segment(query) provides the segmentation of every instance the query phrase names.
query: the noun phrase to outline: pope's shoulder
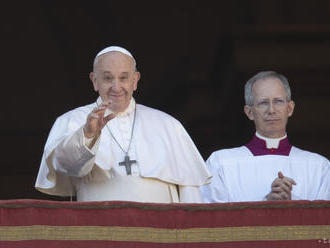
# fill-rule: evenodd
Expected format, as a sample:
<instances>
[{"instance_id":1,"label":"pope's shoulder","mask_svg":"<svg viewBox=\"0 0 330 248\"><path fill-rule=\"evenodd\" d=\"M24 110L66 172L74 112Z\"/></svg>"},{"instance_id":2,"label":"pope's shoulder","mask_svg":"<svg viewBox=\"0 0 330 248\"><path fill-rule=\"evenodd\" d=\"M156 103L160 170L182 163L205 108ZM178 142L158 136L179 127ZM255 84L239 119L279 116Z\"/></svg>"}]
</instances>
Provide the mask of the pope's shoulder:
<instances>
[{"instance_id":1,"label":"pope's shoulder","mask_svg":"<svg viewBox=\"0 0 330 248\"><path fill-rule=\"evenodd\" d=\"M172 122L177 124L181 124L179 120L175 119L174 117L167 113L157 109L140 104L137 104L137 111L140 111L142 115L151 120L153 119L158 120L167 121Z\"/></svg>"},{"instance_id":2,"label":"pope's shoulder","mask_svg":"<svg viewBox=\"0 0 330 248\"><path fill-rule=\"evenodd\" d=\"M87 116L92 110L92 109L96 107L95 103L91 103L93 104L90 104L78 107L68 111L57 117L57 121L64 120L74 120L76 121L81 119L81 120L85 121Z\"/></svg>"}]
</instances>

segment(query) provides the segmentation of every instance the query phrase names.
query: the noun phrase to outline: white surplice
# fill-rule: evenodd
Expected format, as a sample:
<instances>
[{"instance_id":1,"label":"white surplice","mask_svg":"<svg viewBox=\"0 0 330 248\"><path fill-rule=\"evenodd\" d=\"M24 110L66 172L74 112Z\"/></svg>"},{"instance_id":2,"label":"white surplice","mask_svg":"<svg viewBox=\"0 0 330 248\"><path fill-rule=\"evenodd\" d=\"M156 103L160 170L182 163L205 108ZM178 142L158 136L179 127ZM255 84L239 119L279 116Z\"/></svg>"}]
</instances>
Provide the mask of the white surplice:
<instances>
[{"instance_id":1,"label":"white surplice","mask_svg":"<svg viewBox=\"0 0 330 248\"><path fill-rule=\"evenodd\" d=\"M53 125L46 143L35 187L45 193L63 196L77 196L77 201L102 201L111 200L149 202L202 202L199 186L209 182L210 176L203 159L189 136L178 120L163 112L138 104L132 99L130 105L123 113L119 113L116 117L108 122L107 127L103 128L99 138L90 150L86 145L86 140L83 134L83 129L87 116L97 105L96 103L81 107L68 112L59 117ZM127 176L125 166L119 166L119 162L123 162L125 154L110 134L110 131L126 152L130 141L135 109L136 106L136 117L131 146L128 152L131 160L138 161L131 166L132 174ZM100 97L96 102L101 103Z\"/></svg>"},{"instance_id":2,"label":"white surplice","mask_svg":"<svg viewBox=\"0 0 330 248\"><path fill-rule=\"evenodd\" d=\"M292 194L292 200L330 200L330 165L328 160L324 157L318 154L302 150L293 146L288 156L274 155L268 155L254 156L246 146L242 146L236 148L219 150L211 154L207 161L207 166L213 177L210 184L201 187L204 202L232 202L255 201L262 201L266 199L266 195L270 193L272 183L278 176L280 170L284 176L294 179L297 185L293 185Z\"/></svg>"}]
</instances>

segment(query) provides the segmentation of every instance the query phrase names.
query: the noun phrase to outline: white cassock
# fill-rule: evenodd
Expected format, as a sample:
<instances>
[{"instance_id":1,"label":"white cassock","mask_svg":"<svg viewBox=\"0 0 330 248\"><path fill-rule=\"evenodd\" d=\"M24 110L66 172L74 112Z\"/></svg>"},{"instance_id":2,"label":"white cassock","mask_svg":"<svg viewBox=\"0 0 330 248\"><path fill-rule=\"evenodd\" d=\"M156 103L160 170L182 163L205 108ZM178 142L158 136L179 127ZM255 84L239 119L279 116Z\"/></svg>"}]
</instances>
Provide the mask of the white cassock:
<instances>
[{"instance_id":1,"label":"white cassock","mask_svg":"<svg viewBox=\"0 0 330 248\"><path fill-rule=\"evenodd\" d=\"M84 138L83 129L88 114L98 105L96 103L81 107L68 112L59 117L53 125L46 143L35 187L42 192L49 194L63 196L77 196L77 201L108 201L112 200L125 201L154 202L166 203L177 202L201 202L202 198L199 186L209 182L211 176L206 167L203 159L189 136L181 124L175 119L166 113L138 104L132 99L128 108L107 123L107 127L103 128L99 138L90 150L87 145L89 141ZM125 154L111 135L111 133L126 152L130 142L135 108L136 107L135 126L133 130L132 142L128 153L130 160L137 160L131 167L131 175L127 175L125 166L118 166L124 160ZM102 102L99 97L97 102L99 106Z\"/></svg>"},{"instance_id":2,"label":"white cassock","mask_svg":"<svg viewBox=\"0 0 330 248\"><path fill-rule=\"evenodd\" d=\"M318 154L302 150L289 144L287 138L283 139L277 149L267 149L264 141L257 137L258 133L248 145L230 149L219 150L211 154L207 161L207 166L213 177L210 184L201 187L204 202L231 202L254 201L261 201L266 200L266 196L271 192L271 185L278 176L280 170L284 176L292 178L297 184L293 185L292 194L292 200L330 200L330 165L328 160L324 157Z\"/></svg>"}]
</instances>

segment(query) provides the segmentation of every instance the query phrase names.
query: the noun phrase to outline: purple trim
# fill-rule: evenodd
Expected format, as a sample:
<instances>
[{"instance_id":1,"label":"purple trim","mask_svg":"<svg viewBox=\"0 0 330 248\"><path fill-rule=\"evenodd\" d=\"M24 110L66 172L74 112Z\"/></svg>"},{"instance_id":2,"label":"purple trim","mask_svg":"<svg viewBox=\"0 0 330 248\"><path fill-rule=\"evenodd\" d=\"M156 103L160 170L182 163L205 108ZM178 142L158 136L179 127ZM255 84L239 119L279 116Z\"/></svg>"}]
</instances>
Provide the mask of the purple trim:
<instances>
[{"instance_id":1,"label":"purple trim","mask_svg":"<svg viewBox=\"0 0 330 248\"><path fill-rule=\"evenodd\" d=\"M261 139L256 136L254 136L252 140L247 144L245 145L251 152L254 156L269 155L278 155L289 156L292 146L289 142L288 138L286 138L280 141L279 146L277 149L273 148L269 149L266 146L266 141Z\"/></svg>"}]
</instances>

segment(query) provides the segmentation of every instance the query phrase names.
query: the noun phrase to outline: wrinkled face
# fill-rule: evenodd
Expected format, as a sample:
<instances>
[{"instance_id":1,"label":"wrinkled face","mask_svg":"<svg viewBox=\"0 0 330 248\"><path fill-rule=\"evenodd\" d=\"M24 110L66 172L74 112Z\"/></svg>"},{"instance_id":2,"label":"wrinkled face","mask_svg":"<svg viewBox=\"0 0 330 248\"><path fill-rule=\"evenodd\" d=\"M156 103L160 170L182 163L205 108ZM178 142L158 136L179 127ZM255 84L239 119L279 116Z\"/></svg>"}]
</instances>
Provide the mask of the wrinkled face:
<instances>
[{"instance_id":1,"label":"wrinkled face","mask_svg":"<svg viewBox=\"0 0 330 248\"><path fill-rule=\"evenodd\" d=\"M287 101L287 95L285 90L280 80L276 78L267 78L256 81L252 89L253 95L253 106L244 106L244 111L250 120L253 120L255 124L256 130L259 134L265 137L274 138L278 138L283 137L286 133L286 127L288 119L293 113L294 107L294 101Z\"/></svg>"},{"instance_id":2,"label":"wrinkled face","mask_svg":"<svg viewBox=\"0 0 330 248\"><path fill-rule=\"evenodd\" d=\"M98 57L98 59L94 67L94 71L90 73L90 78L93 84L95 92L98 92L103 101L111 100L110 109L116 113L124 111L128 106L130 102L133 92L137 89L137 84L140 77L139 72L136 72L134 66L132 58L129 56L120 52L115 51L113 52L109 52Z\"/></svg>"}]
</instances>

